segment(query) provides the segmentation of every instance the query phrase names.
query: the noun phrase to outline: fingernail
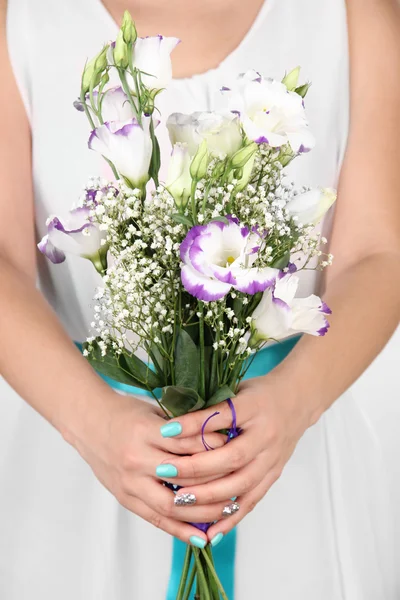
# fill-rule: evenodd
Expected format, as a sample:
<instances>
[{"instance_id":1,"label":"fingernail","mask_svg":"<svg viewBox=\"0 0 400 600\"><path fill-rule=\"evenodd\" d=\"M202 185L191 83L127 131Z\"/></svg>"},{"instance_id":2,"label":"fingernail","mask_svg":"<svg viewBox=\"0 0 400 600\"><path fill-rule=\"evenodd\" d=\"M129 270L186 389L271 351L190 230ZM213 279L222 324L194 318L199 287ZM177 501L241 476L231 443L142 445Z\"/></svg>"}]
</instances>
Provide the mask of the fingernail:
<instances>
[{"instance_id":1,"label":"fingernail","mask_svg":"<svg viewBox=\"0 0 400 600\"><path fill-rule=\"evenodd\" d=\"M225 517L230 516L234 514L240 510L240 505L236 502L234 502L228 505L223 508L222 515Z\"/></svg>"},{"instance_id":2,"label":"fingernail","mask_svg":"<svg viewBox=\"0 0 400 600\"><path fill-rule=\"evenodd\" d=\"M176 495L174 498L174 504L177 506L182 506L193 505L195 504L197 500L195 495L190 493L183 493L185 494Z\"/></svg>"},{"instance_id":3,"label":"fingernail","mask_svg":"<svg viewBox=\"0 0 400 600\"><path fill-rule=\"evenodd\" d=\"M206 541L204 539L197 536L191 536L190 539L190 543L194 546L198 548L204 549L206 545Z\"/></svg>"},{"instance_id":4,"label":"fingernail","mask_svg":"<svg viewBox=\"0 0 400 600\"><path fill-rule=\"evenodd\" d=\"M158 477L167 478L172 478L177 476L178 475L178 471L176 467L170 464L165 464L157 466L156 470L156 474Z\"/></svg>"},{"instance_id":5,"label":"fingernail","mask_svg":"<svg viewBox=\"0 0 400 600\"><path fill-rule=\"evenodd\" d=\"M174 437L181 434L182 432L182 425L178 422L173 422L163 425L160 429L160 430L162 437L167 438Z\"/></svg>"},{"instance_id":6,"label":"fingernail","mask_svg":"<svg viewBox=\"0 0 400 600\"><path fill-rule=\"evenodd\" d=\"M237 496L231 498L232 502L235 502L237 498Z\"/></svg>"},{"instance_id":7,"label":"fingernail","mask_svg":"<svg viewBox=\"0 0 400 600\"><path fill-rule=\"evenodd\" d=\"M223 533L218 533L211 541L210 543L212 547L214 547L218 545L221 541L223 539L224 535Z\"/></svg>"}]
</instances>

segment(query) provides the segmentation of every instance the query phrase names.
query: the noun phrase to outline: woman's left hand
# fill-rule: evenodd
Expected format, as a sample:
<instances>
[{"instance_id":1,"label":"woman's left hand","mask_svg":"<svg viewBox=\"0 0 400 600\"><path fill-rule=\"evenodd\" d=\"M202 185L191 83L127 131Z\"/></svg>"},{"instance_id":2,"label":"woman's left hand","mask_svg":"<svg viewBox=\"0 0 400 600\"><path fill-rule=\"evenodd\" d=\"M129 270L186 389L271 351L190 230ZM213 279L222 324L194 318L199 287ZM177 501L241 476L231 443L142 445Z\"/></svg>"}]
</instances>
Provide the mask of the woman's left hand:
<instances>
[{"instance_id":1,"label":"woman's left hand","mask_svg":"<svg viewBox=\"0 0 400 600\"><path fill-rule=\"evenodd\" d=\"M219 533L225 534L230 530L254 508L281 474L283 469L293 452L300 438L308 427L315 421L312 407L289 394L282 392L273 374L242 382L237 395L233 400L237 416L237 426L242 429L241 435L219 449L185 457L176 457L174 464L178 471L178 479L206 478L211 480L207 483L184 488L179 491L179 498L184 494L193 494L196 499L196 506L209 505L224 502L229 506L232 498L237 498L231 515L224 519L222 514L216 514L212 520L218 521L207 532L210 541ZM220 412L208 422L205 431L207 441L207 433L230 428L232 424L232 414L227 401L209 409L196 412L171 420L179 422L183 428L179 438L198 434L207 418L217 411Z\"/></svg>"}]
</instances>

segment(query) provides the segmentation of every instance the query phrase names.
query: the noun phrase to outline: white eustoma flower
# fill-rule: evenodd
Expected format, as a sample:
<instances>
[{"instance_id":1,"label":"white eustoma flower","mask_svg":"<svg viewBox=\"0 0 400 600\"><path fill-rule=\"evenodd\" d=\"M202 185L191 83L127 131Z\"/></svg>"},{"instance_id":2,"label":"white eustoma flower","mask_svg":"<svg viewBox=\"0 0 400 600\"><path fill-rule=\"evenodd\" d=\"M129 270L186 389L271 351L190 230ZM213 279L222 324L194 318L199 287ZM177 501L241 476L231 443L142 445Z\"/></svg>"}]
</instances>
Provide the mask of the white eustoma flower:
<instances>
[{"instance_id":1,"label":"white eustoma flower","mask_svg":"<svg viewBox=\"0 0 400 600\"><path fill-rule=\"evenodd\" d=\"M142 82L148 89L155 89L160 90L166 88L169 84L172 78L172 67L170 55L172 51L181 41L175 37L166 37L159 35L153 37L137 38L133 48L133 67L143 72L141 76Z\"/></svg>"},{"instance_id":2,"label":"white eustoma flower","mask_svg":"<svg viewBox=\"0 0 400 600\"><path fill-rule=\"evenodd\" d=\"M88 144L90 149L97 151L112 162L120 174L126 178L133 187L141 188L149 179L149 168L152 152L152 142L149 131L151 116L143 116L142 125L139 125L135 118L124 122L114 121L108 122L92 131Z\"/></svg>"},{"instance_id":3,"label":"white eustoma flower","mask_svg":"<svg viewBox=\"0 0 400 600\"><path fill-rule=\"evenodd\" d=\"M227 216L228 223L216 221L203 226L199 225L190 229L180 248L180 254L182 262L181 277L184 288L195 297L206 302L216 301L227 295L232 288L246 294L253 295L272 286L280 270L267 267L261 268L254 266L261 243L261 235L242 226L236 219Z\"/></svg>"},{"instance_id":4,"label":"white eustoma flower","mask_svg":"<svg viewBox=\"0 0 400 600\"><path fill-rule=\"evenodd\" d=\"M99 252L104 246L102 243L106 236L106 232L100 231L98 225L92 222L90 218L90 210L86 207L82 207L74 209L70 212L67 218L63 218L55 216L49 218L47 222L47 227L48 233L42 239L38 246L39 250L55 265L64 261L68 252L88 259L97 262L99 258Z\"/></svg>"},{"instance_id":5,"label":"white eustoma flower","mask_svg":"<svg viewBox=\"0 0 400 600\"><path fill-rule=\"evenodd\" d=\"M168 175L166 182L166 187L176 201L177 206L185 205L191 193L192 177L191 179L190 170L191 158L188 149L187 144L176 143L173 148L169 164Z\"/></svg>"},{"instance_id":6,"label":"white eustoma flower","mask_svg":"<svg viewBox=\"0 0 400 600\"><path fill-rule=\"evenodd\" d=\"M242 137L238 115L232 113L202 112L195 112L191 114L174 113L169 116L167 122L167 126L170 138L172 144L179 142L188 144L189 153L193 156L204 139L207 144L208 150L213 156L220 157L233 155L242 146Z\"/></svg>"},{"instance_id":7,"label":"white eustoma flower","mask_svg":"<svg viewBox=\"0 0 400 600\"><path fill-rule=\"evenodd\" d=\"M123 122L133 119L135 116L133 109L122 87L118 86L119 87L110 88L106 91L101 103L102 113L102 117L104 122L116 121Z\"/></svg>"},{"instance_id":8,"label":"white eustoma flower","mask_svg":"<svg viewBox=\"0 0 400 600\"><path fill-rule=\"evenodd\" d=\"M253 70L239 76L233 89L224 87L221 91L228 96L229 109L240 114L240 119L247 136L252 140L258 143L266 143L273 147L280 147L289 143L294 153L308 152L315 146L315 139L309 130L302 99L297 93L289 91L283 83L270 79L265 79Z\"/></svg>"},{"instance_id":9,"label":"white eustoma flower","mask_svg":"<svg viewBox=\"0 0 400 600\"><path fill-rule=\"evenodd\" d=\"M305 225L312 224L316 225L322 218L336 200L336 194L335 190L328 188L318 188L296 195L290 200L286 206L286 208L291 216L297 218L297 223Z\"/></svg>"},{"instance_id":10,"label":"white eustoma flower","mask_svg":"<svg viewBox=\"0 0 400 600\"><path fill-rule=\"evenodd\" d=\"M327 333L329 326L326 315L331 313L330 309L319 297L312 295L306 298L294 298L299 284L299 279L295 274L287 273L277 278L275 285L265 291L259 304L252 315L252 330L251 345L260 341L275 340L280 340L297 333L306 333L316 336L322 336Z\"/></svg>"}]
</instances>

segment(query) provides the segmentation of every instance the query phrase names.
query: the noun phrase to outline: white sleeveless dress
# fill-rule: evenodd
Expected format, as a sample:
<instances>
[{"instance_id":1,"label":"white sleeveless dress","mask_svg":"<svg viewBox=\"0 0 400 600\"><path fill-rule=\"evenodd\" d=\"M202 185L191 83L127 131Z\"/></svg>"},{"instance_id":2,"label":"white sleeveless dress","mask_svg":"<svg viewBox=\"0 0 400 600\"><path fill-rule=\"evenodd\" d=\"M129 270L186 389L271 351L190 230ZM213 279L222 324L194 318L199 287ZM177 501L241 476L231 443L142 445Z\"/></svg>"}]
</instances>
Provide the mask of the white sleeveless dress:
<instances>
[{"instance_id":1,"label":"white sleeveless dress","mask_svg":"<svg viewBox=\"0 0 400 600\"><path fill-rule=\"evenodd\" d=\"M3 381L0 385L0 594L1 600L164 600L171 562L171 538L121 507L109 492L104 489L78 454ZM390 507L379 448L374 431L349 394L344 396L302 437L282 476L255 510L239 525L236 564L236 600L396 600L396 589ZM67 212L90 175L107 174L98 155L87 150L88 127L84 117L73 109L85 60L95 54L105 41L115 38L117 27L99 0L8 0L7 36L12 65L33 130L33 168L38 238L43 234L47 214ZM335 187L347 140L349 89L345 0L267 0L243 42L216 69L188 79L174 80L163 98L163 114L218 108L218 97L214 92L238 73L253 68L276 79L298 64L303 65L302 78L314 82L307 99L308 117L318 142L315 151L293 163L292 174L297 182ZM98 278L88 261L70 256L64 264L56 267L41 259L39 284L73 340L84 340L89 328L93 292ZM318 285L314 275L302 280L302 292L309 293ZM160 130L163 153L168 151L165 131Z\"/></svg>"}]
</instances>

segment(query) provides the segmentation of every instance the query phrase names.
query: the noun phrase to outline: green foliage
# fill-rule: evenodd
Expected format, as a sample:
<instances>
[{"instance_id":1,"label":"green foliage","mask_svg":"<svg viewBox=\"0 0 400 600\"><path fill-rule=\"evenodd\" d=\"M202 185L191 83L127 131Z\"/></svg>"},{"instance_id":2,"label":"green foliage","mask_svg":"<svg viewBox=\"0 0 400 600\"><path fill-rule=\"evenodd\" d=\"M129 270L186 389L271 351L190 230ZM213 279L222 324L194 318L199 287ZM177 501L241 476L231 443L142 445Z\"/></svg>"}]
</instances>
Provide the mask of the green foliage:
<instances>
[{"instance_id":1,"label":"green foliage","mask_svg":"<svg viewBox=\"0 0 400 600\"><path fill-rule=\"evenodd\" d=\"M220 403L223 402L228 399L231 398L235 397L235 395L233 391L226 385L224 385L214 393L212 397L207 401L206 406L209 407Z\"/></svg>"},{"instance_id":2,"label":"green foliage","mask_svg":"<svg viewBox=\"0 0 400 600\"><path fill-rule=\"evenodd\" d=\"M185 330L179 329L177 336L174 360L175 358L176 386L184 388L190 388L194 390L198 390L199 378L199 349L194 342L189 334Z\"/></svg>"},{"instance_id":3,"label":"green foliage","mask_svg":"<svg viewBox=\"0 0 400 600\"><path fill-rule=\"evenodd\" d=\"M201 398L196 390L190 388L175 386L167 386L163 388L162 398L161 401L164 407L168 409L174 416L180 416L190 412L196 411L204 407L205 401Z\"/></svg>"},{"instance_id":4,"label":"green foliage","mask_svg":"<svg viewBox=\"0 0 400 600\"><path fill-rule=\"evenodd\" d=\"M92 343L84 343L83 348L89 351L87 359L96 371L103 375L121 383L149 390L164 386L164 382L161 377L152 371L150 367L133 354L124 354L118 355L113 352L111 348L107 348L107 352L106 356L102 356L100 347L96 339Z\"/></svg>"}]
</instances>

